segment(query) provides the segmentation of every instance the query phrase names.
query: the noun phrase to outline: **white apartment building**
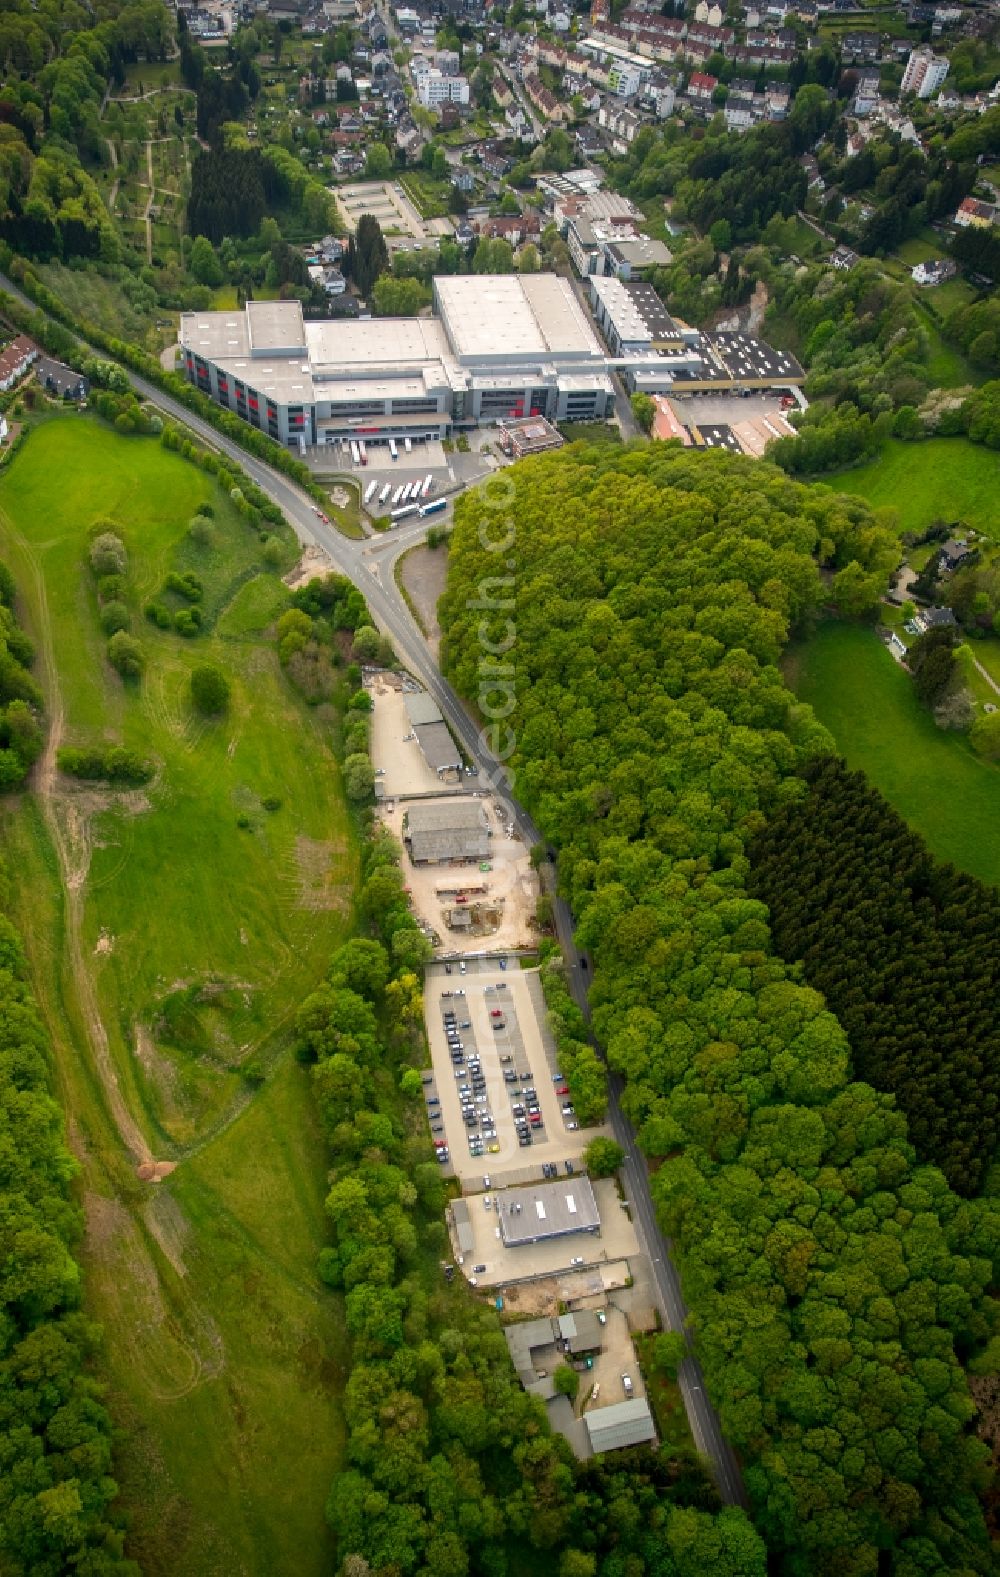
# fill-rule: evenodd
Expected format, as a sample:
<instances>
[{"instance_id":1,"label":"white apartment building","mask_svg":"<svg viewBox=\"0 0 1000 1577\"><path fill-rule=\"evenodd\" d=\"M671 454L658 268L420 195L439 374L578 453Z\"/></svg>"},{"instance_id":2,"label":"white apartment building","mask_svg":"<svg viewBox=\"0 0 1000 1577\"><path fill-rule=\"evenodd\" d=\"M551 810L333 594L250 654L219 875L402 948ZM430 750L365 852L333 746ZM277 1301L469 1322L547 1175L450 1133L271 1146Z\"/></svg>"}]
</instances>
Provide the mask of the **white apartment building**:
<instances>
[{"instance_id":1,"label":"white apartment building","mask_svg":"<svg viewBox=\"0 0 1000 1577\"><path fill-rule=\"evenodd\" d=\"M948 74L949 62L946 57L937 55L925 46L912 50L909 56L901 84L901 93L915 92L920 99L927 99L941 86Z\"/></svg>"},{"instance_id":2,"label":"white apartment building","mask_svg":"<svg viewBox=\"0 0 1000 1577\"><path fill-rule=\"evenodd\" d=\"M612 64L608 72L608 91L621 98L630 98L638 94L643 81L643 74L636 68L624 62Z\"/></svg>"},{"instance_id":3,"label":"white apartment building","mask_svg":"<svg viewBox=\"0 0 1000 1577\"><path fill-rule=\"evenodd\" d=\"M470 102L470 92L468 80L463 76L446 76L439 69L433 68L419 74L417 81L417 93L420 103L426 108L433 108L443 103L449 102L466 105Z\"/></svg>"}]
</instances>

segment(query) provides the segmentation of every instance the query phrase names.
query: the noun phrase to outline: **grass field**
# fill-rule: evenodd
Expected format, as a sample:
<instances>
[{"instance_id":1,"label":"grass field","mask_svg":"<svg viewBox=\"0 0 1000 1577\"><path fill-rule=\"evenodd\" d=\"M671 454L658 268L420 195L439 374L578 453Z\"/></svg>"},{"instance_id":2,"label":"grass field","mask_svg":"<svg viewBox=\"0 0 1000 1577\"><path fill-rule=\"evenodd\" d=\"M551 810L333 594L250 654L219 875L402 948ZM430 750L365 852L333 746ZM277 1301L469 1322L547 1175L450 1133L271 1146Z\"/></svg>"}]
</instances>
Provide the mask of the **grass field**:
<instances>
[{"instance_id":1,"label":"grass field","mask_svg":"<svg viewBox=\"0 0 1000 1577\"><path fill-rule=\"evenodd\" d=\"M788 682L831 732L850 767L862 769L913 828L922 835L935 854L990 883L1000 885L1000 842L995 835L1000 816L1000 769L980 761L962 735L941 731L916 699L911 681L868 628L829 622L807 642L791 649L784 664Z\"/></svg>"},{"instance_id":2,"label":"grass field","mask_svg":"<svg viewBox=\"0 0 1000 1577\"><path fill-rule=\"evenodd\" d=\"M876 506L894 506L898 511L901 530L921 530L939 518L949 523L957 520L1000 541L1000 511L997 504L999 464L996 453L958 437L938 438L914 444L890 440L877 460L824 478L825 483L840 491L860 495Z\"/></svg>"},{"instance_id":3,"label":"grass field","mask_svg":"<svg viewBox=\"0 0 1000 1577\"><path fill-rule=\"evenodd\" d=\"M75 415L41 424L0 480L0 543L23 594L25 622L37 639L50 716L69 742L122 741L155 761L158 776L145 791L122 796L41 773L35 794L2 805L3 844L17 880L17 911L54 1048L57 1081L82 1169L87 1308L105 1326L111 1409L124 1434L118 1469L134 1552L146 1574L322 1573L332 1558L321 1510L343 1439L336 1403L344 1355L341 1309L312 1273L323 1234L324 1157L306 1074L290 1056L288 1024L349 925L355 863L338 773L318 718L294 701L265 630L288 601L286 589L260 563L260 544L214 480L150 440L123 437ZM90 528L99 516L115 520L130 552L128 601L148 665L140 686L127 689L106 662L86 553ZM207 630L191 641L155 629L140 612L169 570L192 568L202 577ZM212 723L194 718L187 695L191 667L208 658L226 669L234 691L228 716ZM138 1181L133 1130L145 1138L148 1155L178 1163L159 1186ZM203 500L215 508L213 544L198 548L187 535L187 520Z\"/></svg>"}]
</instances>

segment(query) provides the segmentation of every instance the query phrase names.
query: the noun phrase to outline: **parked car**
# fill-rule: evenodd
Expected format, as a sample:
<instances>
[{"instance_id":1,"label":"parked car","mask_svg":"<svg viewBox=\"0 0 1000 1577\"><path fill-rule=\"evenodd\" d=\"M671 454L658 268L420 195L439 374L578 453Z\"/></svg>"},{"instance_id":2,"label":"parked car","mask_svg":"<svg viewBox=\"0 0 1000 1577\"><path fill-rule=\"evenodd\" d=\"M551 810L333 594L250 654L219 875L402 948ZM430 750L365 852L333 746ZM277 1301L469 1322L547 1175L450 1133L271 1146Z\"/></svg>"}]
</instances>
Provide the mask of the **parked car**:
<instances>
[{"instance_id":1,"label":"parked car","mask_svg":"<svg viewBox=\"0 0 1000 1577\"><path fill-rule=\"evenodd\" d=\"M479 1264L474 1267L474 1273L479 1274L485 1273L486 1269L486 1264Z\"/></svg>"},{"instance_id":2,"label":"parked car","mask_svg":"<svg viewBox=\"0 0 1000 1577\"><path fill-rule=\"evenodd\" d=\"M634 1391L633 1382L629 1374L623 1373L621 1378L624 1392L626 1398L632 1398Z\"/></svg>"}]
</instances>

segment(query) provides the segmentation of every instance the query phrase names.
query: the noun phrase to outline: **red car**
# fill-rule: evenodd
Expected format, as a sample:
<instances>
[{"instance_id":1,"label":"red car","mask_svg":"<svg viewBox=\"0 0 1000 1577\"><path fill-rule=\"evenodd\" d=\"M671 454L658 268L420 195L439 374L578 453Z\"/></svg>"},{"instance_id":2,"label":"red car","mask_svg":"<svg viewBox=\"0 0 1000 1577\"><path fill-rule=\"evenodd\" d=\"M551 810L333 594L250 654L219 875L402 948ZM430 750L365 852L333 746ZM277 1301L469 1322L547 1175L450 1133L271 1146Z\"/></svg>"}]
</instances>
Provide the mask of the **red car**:
<instances>
[{"instance_id":1,"label":"red car","mask_svg":"<svg viewBox=\"0 0 1000 1577\"><path fill-rule=\"evenodd\" d=\"M560 1096L568 1095L569 1091L569 1088L567 1084L563 1084L556 1087L555 1093Z\"/></svg>"},{"instance_id":2,"label":"red car","mask_svg":"<svg viewBox=\"0 0 1000 1577\"><path fill-rule=\"evenodd\" d=\"M542 1123L542 1119L540 1114L529 1114L529 1122L534 1126L540 1126Z\"/></svg>"},{"instance_id":3,"label":"red car","mask_svg":"<svg viewBox=\"0 0 1000 1577\"><path fill-rule=\"evenodd\" d=\"M497 1019L502 1017L502 1010L496 1009L491 1011L491 1018Z\"/></svg>"},{"instance_id":4,"label":"red car","mask_svg":"<svg viewBox=\"0 0 1000 1577\"><path fill-rule=\"evenodd\" d=\"M446 1141L439 1139L435 1141L435 1148L439 1150L447 1148Z\"/></svg>"}]
</instances>

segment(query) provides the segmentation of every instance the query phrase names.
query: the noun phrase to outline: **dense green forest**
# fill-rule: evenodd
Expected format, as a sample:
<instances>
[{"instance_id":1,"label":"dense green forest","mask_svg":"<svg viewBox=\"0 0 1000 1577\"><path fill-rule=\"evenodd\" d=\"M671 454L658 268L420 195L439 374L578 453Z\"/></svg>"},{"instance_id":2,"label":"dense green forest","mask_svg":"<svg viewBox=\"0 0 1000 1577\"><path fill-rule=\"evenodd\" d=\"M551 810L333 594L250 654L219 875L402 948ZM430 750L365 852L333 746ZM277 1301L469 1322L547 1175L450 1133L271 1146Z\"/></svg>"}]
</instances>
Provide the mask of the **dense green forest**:
<instances>
[{"instance_id":1,"label":"dense green forest","mask_svg":"<svg viewBox=\"0 0 1000 1577\"><path fill-rule=\"evenodd\" d=\"M7 920L0 915L0 1567L11 1574L50 1577L72 1570L98 1577L129 1577L138 1570L122 1557L123 1534L108 1517L118 1489L111 1476L112 1428L92 1366L100 1332L80 1311L81 1283L73 1248L82 1233L82 1215L69 1190L77 1167L67 1148L62 1116L49 1091L46 1038L27 979L27 967L20 940Z\"/></svg>"},{"instance_id":2,"label":"dense green forest","mask_svg":"<svg viewBox=\"0 0 1000 1577\"><path fill-rule=\"evenodd\" d=\"M443 1216L447 1190L427 1137L419 1069L426 1057L419 966L426 944L407 905L397 844L380 834L368 846L359 910L370 935L347 942L333 958L328 980L303 1005L298 1018L300 1057L314 1066L316 1093L333 1160L327 1204L334 1240L320 1259L320 1277L343 1292L353 1357L345 1398L350 1465L332 1484L327 1509L341 1559L361 1556L372 1570L435 1577L502 1577L511 1569L578 1577L630 1572L636 1577L765 1577L764 1547L741 1510L720 1509L714 1487L694 1455L680 1459L666 1448L630 1452L580 1467L565 1442L549 1430L543 1403L520 1389L495 1312L473 1296L462 1278L442 1273L451 1256ZM358 715L348 729L356 735L365 727Z\"/></svg>"},{"instance_id":3,"label":"dense green forest","mask_svg":"<svg viewBox=\"0 0 1000 1577\"><path fill-rule=\"evenodd\" d=\"M897 1097L920 1156L939 1165L954 1189L967 1194L979 1189L997 1151L1000 1102L1000 898L974 878L937 862L920 839L864 778L833 759L812 765L805 773L809 794L778 812L751 845L749 891L768 905L776 947L787 960L801 960L808 982L822 992L849 1035L854 1073Z\"/></svg>"},{"instance_id":4,"label":"dense green forest","mask_svg":"<svg viewBox=\"0 0 1000 1577\"><path fill-rule=\"evenodd\" d=\"M822 567L841 606L873 603L895 550L861 502L794 484L774 468L719 454L688 457L660 446L622 451L577 446L527 462L459 504L441 613L446 667L460 689L511 732L516 791L559 850L559 879L593 963L593 1027L626 1084L624 1103L656 1168L652 1182L662 1224L673 1239L709 1391L742 1462L754 1517L777 1573L845 1577L988 1572L992 1559L978 1495L988 1481L988 1453L969 1431L974 1412L960 1361L990 1340L998 1221L986 1204L958 1199L936 1167L918 1164L895 1100L852 1078L848 1038L822 998L773 952L765 904L747 895L747 845L771 817L807 794L799 769L833 749L828 735L784 687L775 664L790 632L826 597ZM510 621L504 700L480 666L483 649ZM503 554L503 575L489 546L509 523Z\"/></svg>"}]
</instances>

